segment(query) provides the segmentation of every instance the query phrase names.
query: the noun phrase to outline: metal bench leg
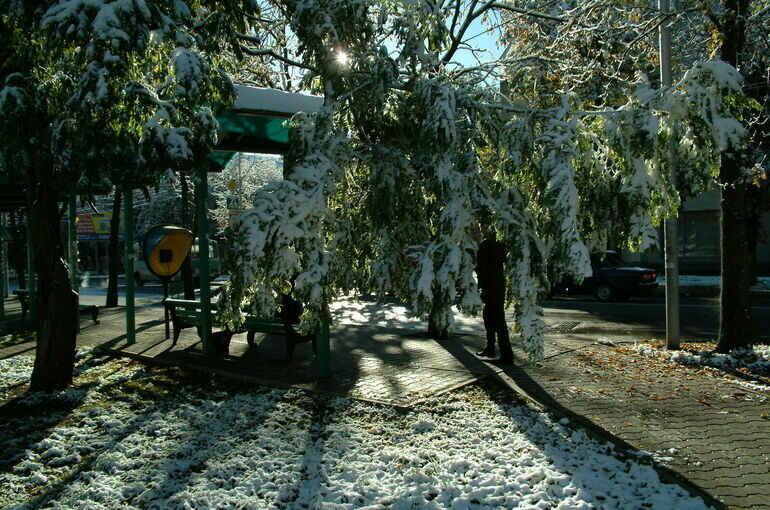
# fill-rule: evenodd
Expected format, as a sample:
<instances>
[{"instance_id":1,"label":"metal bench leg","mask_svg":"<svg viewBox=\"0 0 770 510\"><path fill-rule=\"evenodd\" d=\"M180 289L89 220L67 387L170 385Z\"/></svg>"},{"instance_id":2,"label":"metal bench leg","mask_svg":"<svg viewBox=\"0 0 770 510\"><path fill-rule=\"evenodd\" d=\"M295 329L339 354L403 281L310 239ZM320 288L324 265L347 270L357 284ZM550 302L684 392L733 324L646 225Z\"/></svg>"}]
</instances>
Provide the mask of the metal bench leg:
<instances>
[{"instance_id":1,"label":"metal bench leg","mask_svg":"<svg viewBox=\"0 0 770 510\"><path fill-rule=\"evenodd\" d=\"M180 335L182 327L176 322L178 321L173 321L173 340L172 344L176 344Z\"/></svg>"}]
</instances>

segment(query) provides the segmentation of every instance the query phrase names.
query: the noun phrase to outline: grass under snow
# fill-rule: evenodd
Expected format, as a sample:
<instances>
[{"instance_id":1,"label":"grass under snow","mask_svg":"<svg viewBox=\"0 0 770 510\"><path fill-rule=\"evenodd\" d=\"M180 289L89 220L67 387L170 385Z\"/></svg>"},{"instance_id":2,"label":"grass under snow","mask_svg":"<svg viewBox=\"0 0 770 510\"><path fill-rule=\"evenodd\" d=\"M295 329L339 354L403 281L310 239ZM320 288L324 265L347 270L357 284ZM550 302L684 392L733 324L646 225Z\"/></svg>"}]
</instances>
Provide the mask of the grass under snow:
<instances>
[{"instance_id":1,"label":"grass under snow","mask_svg":"<svg viewBox=\"0 0 770 510\"><path fill-rule=\"evenodd\" d=\"M409 411L337 397L328 397L296 390L258 388L247 390L221 381L205 380L176 369L148 368L133 362L99 357L94 351L78 355L76 383L72 389L55 394L27 394L0 407L0 507L105 508L514 508L704 508L705 504L676 486L663 484L651 466L616 455L611 445L597 443L585 435L502 392L481 386L455 391ZM16 395L32 370L32 357L22 355L0 360L0 396Z\"/></svg>"}]
</instances>

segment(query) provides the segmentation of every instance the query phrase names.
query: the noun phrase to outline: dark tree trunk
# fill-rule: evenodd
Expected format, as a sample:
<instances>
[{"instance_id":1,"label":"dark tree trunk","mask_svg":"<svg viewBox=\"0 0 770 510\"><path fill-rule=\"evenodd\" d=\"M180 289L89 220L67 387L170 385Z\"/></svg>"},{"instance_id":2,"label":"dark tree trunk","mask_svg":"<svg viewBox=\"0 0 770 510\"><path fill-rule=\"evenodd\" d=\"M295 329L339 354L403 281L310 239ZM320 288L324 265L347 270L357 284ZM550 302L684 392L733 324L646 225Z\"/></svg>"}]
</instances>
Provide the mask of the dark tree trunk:
<instances>
[{"instance_id":1,"label":"dark tree trunk","mask_svg":"<svg viewBox=\"0 0 770 510\"><path fill-rule=\"evenodd\" d=\"M749 280L749 285L755 285L758 281L757 251L761 226L761 221L759 204L754 203L751 197L756 190L747 190L749 195L748 206L748 250Z\"/></svg>"},{"instance_id":2,"label":"dark tree trunk","mask_svg":"<svg viewBox=\"0 0 770 510\"><path fill-rule=\"evenodd\" d=\"M723 183L732 182L737 184L723 188L721 203L721 273L722 281L720 299L720 324L719 337L716 352L728 352L733 349L750 346L753 338L751 308L750 282L751 278L751 267L750 258L746 256L749 251L749 237L746 216L746 184L735 182L741 179L741 161L736 157L724 157L720 172L720 179Z\"/></svg>"},{"instance_id":3,"label":"dark tree trunk","mask_svg":"<svg viewBox=\"0 0 770 510\"><path fill-rule=\"evenodd\" d=\"M23 236L16 220L16 213L10 213L11 229L13 233L13 239L9 251L10 262L13 266L16 272L18 283L18 289L27 289L24 266L25 267L24 258L25 260L25 243Z\"/></svg>"},{"instance_id":4,"label":"dark tree trunk","mask_svg":"<svg viewBox=\"0 0 770 510\"><path fill-rule=\"evenodd\" d=\"M749 238L747 185L742 172L745 160L745 152L743 148L730 148L722 157L719 179L722 186L720 231L721 256L720 329L716 352L728 352L734 349L751 346L753 342L751 311L750 278L751 270L749 258L745 255L749 252ZM725 14L721 22L723 41L721 48L721 59L734 67L740 68L739 61L745 40L745 20L748 9L748 0L725 0Z\"/></svg>"},{"instance_id":5,"label":"dark tree trunk","mask_svg":"<svg viewBox=\"0 0 770 510\"><path fill-rule=\"evenodd\" d=\"M37 335L36 357L30 383L30 391L52 391L64 389L72 383L76 342L76 322L79 318L77 307L77 294L72 290L70 278L65 259L65 252L60 230L60 224L62 217L55 189L49 188L52 179L48 168L37 162L32 162L27 181L27 205L29 213L29 226L32 232L37 276L37 302L38 320L36 325Z\"/></svg>"},{"instance_id":6,"label":"dark tree trunk","mask_svg":"<svg viewBox=\"0 0 770 510\"><path fill-rule=\"evenodd\" d=\"M114 198L112 215L110 223L110 231L108 261L108 284L105 307L109 308L118 306L118 279L119 253L119 235L122 194L121 190L116 190ZM125 278L133 278L133 275L125 275Z\"/></svg>"},{"instance_id":7,"label":"dark tree trunk","mask_svg":"<svg viewBox=\"0 0 770 510\"><path fill-rule=\"evenodd\" d=\"M438 319L441 312L441 308L439 304L434 302L434 305L429 316L427 336L434 339L448 339L450 335L448 329L439 325Z\"/></svg>"},{"instance_id":8,"label":"dark tree trunk","mask_svg":"<svg viewBox=\"0 0 770 510\"><path fill-rule=\"evenodd\" d=\"M184 298L190 300L195 300L195 285L190 256L187 256L183 262L181 270L184 292ZM182 173L180 176L182 208L182 217L185 224L184 226L190 228L194 233L195 230L189 204L189 188L186 175Z\"/></svg>"}]
</instances>

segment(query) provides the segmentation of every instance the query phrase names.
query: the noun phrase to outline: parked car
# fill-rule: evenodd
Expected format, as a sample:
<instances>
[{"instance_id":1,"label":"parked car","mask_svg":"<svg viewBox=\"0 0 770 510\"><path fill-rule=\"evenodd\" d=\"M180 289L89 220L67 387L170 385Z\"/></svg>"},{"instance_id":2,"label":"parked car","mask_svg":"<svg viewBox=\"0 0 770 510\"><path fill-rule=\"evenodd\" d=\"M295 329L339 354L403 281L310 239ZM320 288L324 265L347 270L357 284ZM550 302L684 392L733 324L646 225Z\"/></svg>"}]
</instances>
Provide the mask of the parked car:
<instances>
[{"instance_id":1,"label":"parked car","mask_svg":"<svg viewBox=\"0 0 770 510\"><path fill-rule=\"evenodd\" d=\"M642 295L651 293L657 286L657 272L653 269L629 266L616 251L608 250L602 253L591 253L591 263L593 271L593 275L584 279L582 283L576 284L569 281L561 282L554 286L549 296L550 298L555 294L593 294L599 301L609 301L613 300L624 301L635 295Z\"/></svg>"}]
</instances>

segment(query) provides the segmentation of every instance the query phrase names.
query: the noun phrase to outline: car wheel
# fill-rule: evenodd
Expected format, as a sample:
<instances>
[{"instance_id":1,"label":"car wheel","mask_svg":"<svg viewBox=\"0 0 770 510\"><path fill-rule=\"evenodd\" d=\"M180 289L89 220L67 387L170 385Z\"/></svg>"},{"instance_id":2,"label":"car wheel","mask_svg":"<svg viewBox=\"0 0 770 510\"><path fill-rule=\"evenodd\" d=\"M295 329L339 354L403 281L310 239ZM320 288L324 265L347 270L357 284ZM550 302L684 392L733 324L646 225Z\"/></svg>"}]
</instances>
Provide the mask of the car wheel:
<instances>
[{"instance_id":1,"label":"car wheel","mask_svg":"<svg viewBox=\"0 0 770 510\"><path fill-rule=\"evenodd\" d=\"M612 287L608 283L603 283L598 285L595 289L595 295L598 300L603 301L609 301L613 299L615 294Z\"/></svg>"},{"instance_id":2,"label":"car wheel","mask_svg":"<svg viewBox=\"0 0 770 510\"><path fill-rule=\"evenodd\" d=\"M138 271L134 273L134 281L136 285L141 287L142 286L144 285L144 281L140 273Z\"/></svg>"}]
</instances>

